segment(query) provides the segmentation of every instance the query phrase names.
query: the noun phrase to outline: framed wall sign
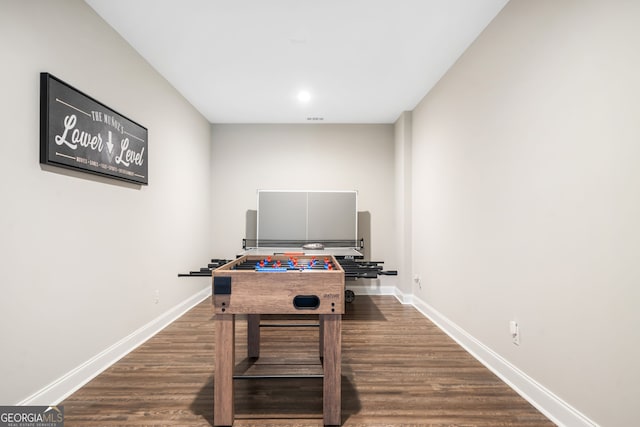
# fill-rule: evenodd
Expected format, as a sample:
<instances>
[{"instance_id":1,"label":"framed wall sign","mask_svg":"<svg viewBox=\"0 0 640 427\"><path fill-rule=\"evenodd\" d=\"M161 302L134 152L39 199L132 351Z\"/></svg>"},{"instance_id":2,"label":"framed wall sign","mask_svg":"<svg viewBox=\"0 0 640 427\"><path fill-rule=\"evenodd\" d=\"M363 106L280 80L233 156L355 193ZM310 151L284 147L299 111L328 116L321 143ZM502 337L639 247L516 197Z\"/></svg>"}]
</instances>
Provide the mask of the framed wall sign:
<instances>
[{"instance_id":1,"label":"framed wall sign","mask_svg":"<svg viewBox=\"0 0 640 427\"><path fill-rule=\"evenodd\" d=\"M40 78L41 89L40 98L40 163L77 170L143 185L148 185L148 148L147 129L48 73L41 73Z\"/></svg>"}]
</instances>

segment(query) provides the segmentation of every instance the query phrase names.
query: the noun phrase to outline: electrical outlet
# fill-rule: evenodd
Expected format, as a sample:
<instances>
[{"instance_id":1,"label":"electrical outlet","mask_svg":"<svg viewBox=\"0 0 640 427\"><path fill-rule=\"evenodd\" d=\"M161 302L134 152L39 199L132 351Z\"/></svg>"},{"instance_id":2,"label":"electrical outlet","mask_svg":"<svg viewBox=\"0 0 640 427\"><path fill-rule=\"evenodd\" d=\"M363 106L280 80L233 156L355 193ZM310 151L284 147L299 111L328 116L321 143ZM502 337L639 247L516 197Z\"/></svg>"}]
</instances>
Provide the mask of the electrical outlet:
<instances>
[{"instance_id":1,"label":"electrical outlet","mask_svg":"<svg viewBox=\"0 0 640 427\"><path fill-rule=\"evenodd\" d=\"M154 295L154 303L157 304L159 303L160 299L160 291L157 289L156 288Z\"/></svg>"},{"instance_id":2,"label":"electrical outlet","mask_svg":"<svg viewBox=\"0 0 640 427\"><path fill-rule=\"evenodd\" d=\"M519 325L516 320L512 320L511 322L510 320L509 328L512 339L513 344L516 345L520 345L520 332Z\"/></svg>"}]
</instances>

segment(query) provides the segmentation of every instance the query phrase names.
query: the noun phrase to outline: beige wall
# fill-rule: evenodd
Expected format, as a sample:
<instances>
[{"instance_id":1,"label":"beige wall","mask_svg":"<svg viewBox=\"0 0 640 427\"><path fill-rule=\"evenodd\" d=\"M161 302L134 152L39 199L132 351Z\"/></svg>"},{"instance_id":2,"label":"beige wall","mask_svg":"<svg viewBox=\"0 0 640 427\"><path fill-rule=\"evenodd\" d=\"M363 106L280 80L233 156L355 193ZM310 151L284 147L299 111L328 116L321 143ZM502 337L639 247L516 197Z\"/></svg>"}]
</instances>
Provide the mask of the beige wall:
<instances>
[{"instance_id":1,"label":"beige wall","mask_svg":"<svg viewBox=\"0 0 640 427\"><path fill-rule=\"evenodd\" d=\"M247 210L256 209L257 189L298 190L358 190L358 210L370 212L372 241L366 242L372 258L385 261L385 268L392 269L396 266L394 204L394 125L352 125L310 124L306 125L214 124L212 128L212 236L213 254L220 257L235 257L245 236L245 215Z\"/></svg>"},{"instance_id":2,"label":"beige wall","mask_svg":"<svg viewBox=\"0 0 640 427\"><path fill-rule=\"evenodd\" d=\"M413 286L416 295L543 386L602 426L636 425L640 350L640 262L640 167L640 48L640 1L562 0L512 0L413 113L413 270L423 277L422 289ZM521 346L512 345L507 324L514 318L521 324Z\"/></svg>"},{"instance_id":3,"label":"beige wall","mask_svg":"<svg viewBox=\"0 0 640 427\"><path fill-rule=\"evenodd\" d=\"M200 265L209 255L210 188L209 159L210 127L208 122L82 1L0 0L0 50L2 54L0 120L3 165L0 170L0 282L2 293L0 300L0 404L15 404L72 370L172 307L210 285L201 279L177 279L177 273ZM39 167L39 72L49 72L148 128L149 140L149 186L138 187L81 174ZM158 304L154 302L157 289L161 298Z\"/></svg>"}]
</instances>

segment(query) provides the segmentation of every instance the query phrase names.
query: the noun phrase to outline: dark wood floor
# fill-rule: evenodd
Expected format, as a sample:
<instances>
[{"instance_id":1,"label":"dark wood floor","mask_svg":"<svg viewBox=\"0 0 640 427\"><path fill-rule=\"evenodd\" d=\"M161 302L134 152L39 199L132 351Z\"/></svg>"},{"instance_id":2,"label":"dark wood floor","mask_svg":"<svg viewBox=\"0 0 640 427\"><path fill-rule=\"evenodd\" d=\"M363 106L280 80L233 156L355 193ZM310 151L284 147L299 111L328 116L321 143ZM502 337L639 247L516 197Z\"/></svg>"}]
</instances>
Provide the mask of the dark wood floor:
<instances>
[{"instance_id":1,"label":"dark wood floor","mask_svg":"<svg viewBox=\"0 0 640 427\"><path fill-rule=\"evenodd\" d=\"M553 424L412 307L400 304L393 296L359 296L347 308L343 323L342 384L342 419L344 427L391 426L553 426ZM209 298L62 402L65 408L65 426L211 426L213 422L213 390L214 334L211 302ZM317 427L322 425L322 379L268 379L236 380L236 427ZM318 328L262 328L261 363L278 363L283 360L300 365L317 362L318 346ZM246 363L246 322L238 321L236 361L239 367Z\"/></svg>"}]
</instances>

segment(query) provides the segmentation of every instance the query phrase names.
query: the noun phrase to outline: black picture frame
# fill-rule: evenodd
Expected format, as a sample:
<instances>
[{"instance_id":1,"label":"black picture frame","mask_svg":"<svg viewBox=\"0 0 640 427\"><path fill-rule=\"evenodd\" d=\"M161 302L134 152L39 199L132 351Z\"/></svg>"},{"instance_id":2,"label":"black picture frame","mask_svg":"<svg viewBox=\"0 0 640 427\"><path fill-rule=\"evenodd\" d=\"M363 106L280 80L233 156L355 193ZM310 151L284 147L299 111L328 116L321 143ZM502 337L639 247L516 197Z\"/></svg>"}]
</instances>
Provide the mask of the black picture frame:
<instances>
[{"instance_id":1,"label":"black picture frame","mask_svg":"<svg viewBox=\"0 0 640 427\"><path fill-rule=\"evenodd\" d=\"M40 73L40 163L89 173L141 185L148 185L148 133L146 128L66 83L49 73Z\"/></svg>"}]
</instances>

